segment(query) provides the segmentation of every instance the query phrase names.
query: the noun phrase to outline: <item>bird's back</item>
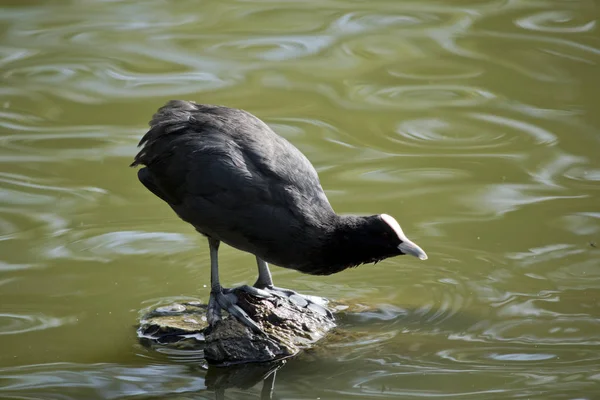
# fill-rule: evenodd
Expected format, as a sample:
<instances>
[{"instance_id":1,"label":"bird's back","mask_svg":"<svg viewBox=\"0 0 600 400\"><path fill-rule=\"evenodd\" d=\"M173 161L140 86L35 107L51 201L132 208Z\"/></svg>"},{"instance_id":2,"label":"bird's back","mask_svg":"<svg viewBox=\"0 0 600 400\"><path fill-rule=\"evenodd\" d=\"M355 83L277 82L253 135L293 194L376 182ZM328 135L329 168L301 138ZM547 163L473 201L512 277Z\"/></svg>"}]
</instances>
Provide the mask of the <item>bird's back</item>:
<instances>
[{"instance_id":1,"label":"bird's back","mask_svg":"<svg viewBox=\"0 0 600 400\"><path fill-rule=\"evenodd\" d=\"M315 242L317 231L323 229L334 213L322 189L316 172L306 157L290 143L276 134L259 119L244 111L220 106L202 105L184 101L171 101L157 111L150 123L150 129L140 142L141 149L132 165L146 165L138 174L143 184L156 195L168 203L181 218L195 226L197 230L242 250L248 251L266 260L285 267L295 268L296 264L304 262Z\"/></svg>"}]
</instances>

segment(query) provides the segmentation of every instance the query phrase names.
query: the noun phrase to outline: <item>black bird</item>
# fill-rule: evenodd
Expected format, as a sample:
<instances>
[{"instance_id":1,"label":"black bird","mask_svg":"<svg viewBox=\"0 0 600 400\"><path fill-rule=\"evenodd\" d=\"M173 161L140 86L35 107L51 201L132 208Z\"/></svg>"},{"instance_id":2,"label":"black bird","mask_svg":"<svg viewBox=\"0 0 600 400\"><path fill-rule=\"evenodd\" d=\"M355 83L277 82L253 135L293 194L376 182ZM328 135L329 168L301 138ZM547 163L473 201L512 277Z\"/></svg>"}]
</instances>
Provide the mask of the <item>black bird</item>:
<instances>
[{"instance_id":1,"label":"black bird","mask_svg":"<svg viewBox=\"0 0 600 400\"><path fill-rule=\"evenodd\" d=\"M172 100L157 111L150 123L150 129L139 142L141 149L130 166L145 165L138 172L139 179L150 191L170 205L180 218L194 226L196 230L208 238L211 262L211 292L208 315L209 323L217 321L223 308L256 331L260 329L236 304L236 298L232 290L221 287L218 274L218 250L220 242L255 255L258 266L258 278L253 287L247 286L241 288L254 295L265 297L285 295L310 306L314 304L309 298L274 286L267 262L313 275L329 275L360 264L376 262L393 256L409 254L424 260L428 257L421 248L407 238L394 218L386 214L366 216L342 216L334 212L321 186L317 173L309 161L297 148L271 130L264 122L246 111L221 106L197 104L193 102Z\"/></svg>"}]
</instances>

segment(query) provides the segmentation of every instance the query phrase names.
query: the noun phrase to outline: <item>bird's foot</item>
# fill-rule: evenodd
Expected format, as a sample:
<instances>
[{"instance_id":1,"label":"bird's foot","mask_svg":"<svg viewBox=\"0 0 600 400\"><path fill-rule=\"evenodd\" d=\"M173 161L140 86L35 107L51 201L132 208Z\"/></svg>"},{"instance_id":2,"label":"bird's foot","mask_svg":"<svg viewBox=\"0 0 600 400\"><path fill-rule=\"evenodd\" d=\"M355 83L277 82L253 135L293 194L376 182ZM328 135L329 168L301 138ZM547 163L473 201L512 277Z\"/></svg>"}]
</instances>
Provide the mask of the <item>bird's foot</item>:
<instances>
[{"instance_id":1,"label":"bird's foot","mask_svg":"<svg viewBox=\"0 0 600 400\"><path fill-rule=\"evenodd\" d=\"M235 289L218 288L220 289L211 291L207 313L207 320L210 326L211 326L222 318L221 311L224 310L248 327L255 333L263 333L263 332L257 323L251 319L249 315L241 308L237 304L237 297L233 291ZM271 295L260 289L256 288L251 289L255 289L252 294L258 297L271 297ZM241 290L245 290L242 286Z\"/></svg>"},{"instance_id":2,"label":"bird's foot","mask_svg":"<svg viewBox=\"0 0 600 400\"><path fill-rule=\"evenodd\" d=\"M272 285L268 285L260 288L253 287L253 289L257 289L276 297L287 299L301 308L308 308L315 312L327 317L329 319L333 320L333 315L330 310L326 306L328 301L322 297L300 294L290 289L280 288Z\"/></svg>"},{"instance_id":3,"label":"bird's foot","mask_svg":"<svg viewBox=\"0 0 600 400\"><path fill-rule=\"evenodd\" d=\"M234 288L222 288L211 292L207 313L207 318L208 322L211 326L216 322L222 318L221 311L225 310L231 315L248 327L255 333L263 333L258 324L241 308L237 304L238 299L235 293L236 290L242 291L254 297L268 299L277 298L286 299L301 308L307 308L326 317L332 321L334 318L330 310L326 307L327 300L320 297L300 294L292 290L271 285L267 285L259 287L244 285Z\"/></svg>"}]
</instances>

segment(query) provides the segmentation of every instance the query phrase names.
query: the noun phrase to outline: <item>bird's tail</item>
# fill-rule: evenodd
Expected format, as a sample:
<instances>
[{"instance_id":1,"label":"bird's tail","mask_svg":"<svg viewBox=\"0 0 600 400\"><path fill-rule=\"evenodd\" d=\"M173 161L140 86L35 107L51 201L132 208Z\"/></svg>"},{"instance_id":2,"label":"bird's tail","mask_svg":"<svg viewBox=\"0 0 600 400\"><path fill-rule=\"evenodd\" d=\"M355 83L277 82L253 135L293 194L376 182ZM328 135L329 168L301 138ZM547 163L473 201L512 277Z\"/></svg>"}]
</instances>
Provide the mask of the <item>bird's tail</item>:
<instances>
[{"instance_id":1,"label":"bird's tail","mask_svg":"<svg viewBox=\"0 0 600 400\"><path fill-rule=\"evenodd\" d=\"M141 149L129 166L134 167L138 165L148 165L153 159L152 155L148 150L156 141L165 136L180 132L188 127L190 119L193 113L198 110L198 105L192 101L174 100L170 100L154 114L149 124L151 129L143 136L138 145Z\"/></svg>"}]
</instances>

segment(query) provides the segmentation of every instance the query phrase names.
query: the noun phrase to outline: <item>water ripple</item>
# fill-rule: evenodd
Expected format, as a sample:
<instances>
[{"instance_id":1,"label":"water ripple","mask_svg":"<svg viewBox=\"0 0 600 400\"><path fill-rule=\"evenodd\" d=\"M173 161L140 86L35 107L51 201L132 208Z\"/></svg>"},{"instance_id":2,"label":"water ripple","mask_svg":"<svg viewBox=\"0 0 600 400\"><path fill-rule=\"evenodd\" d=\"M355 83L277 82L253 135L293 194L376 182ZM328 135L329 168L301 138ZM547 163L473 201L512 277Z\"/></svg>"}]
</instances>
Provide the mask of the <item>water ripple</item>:
<instances>
[{"instance_id":1,"label":"water ripple","mask_svg":"<svg viewBox=\"0 0 600 400\"><path fill-rule=\"evenodd\" d=\"M496 98L493 93L481 88L464 86L465 85L444 85L440 84L422 85L390 86L380 87L376 85L359 82L354 83L349 91L349 99L355 103L359 103L363 102L372 105L388 107L397 107L407 110L422 109L426 109L434 107L465 107L485 104L487 102Z\"/></svg>"},{"instance_id":2,"label":"water ripple","mask_svg":"<svg viewBox=\"0 0 600 400\"><path fill-rule=\"evenodd\" d=\"M55 162L57 157L63 160L90 160L130 154L136 148L132 138L137 138L139 132L130 128L122 128L120 137L116 137L110 133L116 129L114 127L98 126L41 127L31 125L35 120L30 120L26 124L16 119L0 121L0 126L11 130L11 134L2 137L3 146L0 150L0 162L8 163L21 162L25 163L33 161L42 162ZM103 192L100 188L88 189ZM104 147L103 151L97 150Z\"/></svg>"},{"instance_id":3,"label":"water ripple","mask_svg":"<svg viewBox=\"0 0 600 400\"><path fill-rule=\"evenodd\" d=\"M588 332L599 332L600 322L588 316L567 316L548 318L548 316L542 319L538 316L523 318L505 319L500 322L495 322L488 320L483 320L469 329L473 332L451 333L448 339L455 340L481 342L503 342L526 345L562 345L577 344L583 346L600 346L600 334L592 334Z\"/></svg>"},{"instance_id":4,"label":"water ripple","mask_svg":"<svg viewBox=\"0 0 600 400\"><path fill-rule=\"evenodd\" d=\"M600 51L596 38L597 20L593 1L472 0L452 2L375 0L368 2L329 0L304 4L274 0L241 0L210 2L148 0L143 2L83 0L50 5L19 1L2 9L0 132L0 267L3 311L0 315L0 336L19 344L5 346L0 357L0 398L214 398L206 389L205 372L194 367L202 354L146 348L136 345L131 323L147 298L165 300L195 285L186 281L171 286L156 276L182 279L178 272L164 272L164 264L197 266L197 255L188 254L198 239L163 205L136 182L134 171L126 169L151 112L170 97L231 105L253 111L300 148L313 161L335 209L340 212L390 212L431 255L427 265L400 257L321 280L274 267L277 282L306 292L350 299L351 307L339 313L340 332L320 350L291 361L277 373L276 396L283 398L579 398L592 396L600 378L598 304L600 298L598 184L600 180L595 87ZM256 267L245 267L249 256L225 249L222 254L228 281L254 277ZM101 331L106 343L76 349L63 331L78 335ZM100 311L61 331L51 329L76 322L70 317L54 317L56 309ZM27 352L27 331L40 336L45 351ZM67 345L84 364L47 364L64 356ZM146 264L150 258L158 263L140 276L136 263ZM255 394L239 391L226 396L242 399ZM76 293L77 304L64 299ZM101 364L109 356L116 364Z\"/></svg>"},{"instance_id":5,"label":"water ripple","mask_svg":"<svg viewBox=\"0 0 600 400\"><path fill-rule=\"evenodd\" d=\"M32 398L59 399L95 398L110 399L120 399L124 396L151 396L190 393L206 390L204 378L190 373L188 367L173 365L150 365L141 367L102 363L90 365L71 363L53 363L0 369L0 376L3 383L0 387L0 394L4 397Z\"/></svg>"},{"instance_id":6,"label":"water ripple","mask_svg":"<svg viewBox=\"0 0 600 400\"><path fill-rule=\"evenodd\" d=\"M30 332L44 330L59 327L68 324L72 324L76 322L76 317L70 317L56 318L39 314L35 315L29 315L9 313L0 313L0 335L15 335Z\"/></svg>"},{"instance_id":7,"label":"water ripple","mask_svg":"<svg viewBox=\"0 0 600 400\"><path fill-rule=\"evenodd\" d=\"M502 151L508 155L517 156L519 147L530 137L532 144L551 146L556 144L558 138L555 134L544 129L526 122L503 116L478 113L453 114L451 118L447 113L442 113L436 118L408 119L401 122L397 125L396 130L398 137L390 137L390 140L396 141L404 145L414 146L430 150L438 148L446 150L446 156L449 150L458 151L462 153L471 151L480 154L485 150L493 149L497 152Z\"/></svg>"},{"instance_id":8,"label":"water ripple","mask_svg":"<svg viewBox=\"0 0 600 400\"><path fill-rule=\"evenodd\" d=\"M488 346L478 347L472 348L458 349L449 349L438 352L437 355L442 358L451 360L452 362L472 366L478 365L478 368L493 369L500 367L504 370L509 370L518 371L531 366L538 366L540 361L546 361L551 363L560 364L562 368L567 368L574 365L577 369L582 370L600 361L600 358L597 353L590 351L584 351L576 352L563 348L551 346L540 346L534 349L525 346L517 347Z\"/></svg>"},{"instance_id":9,"label":"water ripple","mask_svg":"<svg viewBox=\"0 0 600 400\"><path fill-rule=\"evenodd\" d=\"M161 232L120 231L104 233L89 237L83 237L92 233L89 229L84 231L69 231L67 237L60 240L59 244L50 246L44 250L46 257L51 259L62 258L78 260L92 260L104 262L109 262L119 257L136 255L149 254L163 255L174 254L194 248L192 238L181 234Z\"/></svg>"},{"instance_id":10,"label":"water ripple","mask_svg":"<svg viewBox=\"0 0 600 400\"><path fill-rule=\"evenodd\" d=\"M387 14L380 14L362 11L363 12L356 12L348 13L340 17L331 23L329 30L333 33L344 35L362 33L371 30L380 30L392 27L397 28L406 28L411 30L415 27L422 28L426 26L438 26L443 19L440 15L432 13L423 12L407 13L397 13L391 12Z\"/></svg>"},{"instance_id":11,"label":"water ripple","mask_svg":"<svg viewBox=\"0 0 600 400\"><path fill-rule=\"evenodd\" d=\"M544 11L525 17L518 18L515 22L516 25L525 29L543 32L563 33L586 32L592 31L596 26L596 21L586 17L587 21L583 22L576 21L576 18L581 14L570 11L560 11Z\"/></svg>"},{"instance_id":12,"label":"water ripple","mask_svg":"<svg viewBox=\"0 0 600 400\"><path fill-rule=\"evenodd\" d=\"M472 79L483 75L485 71L481 67L464 62L452 61L443 61L433 64L419 59L399 65L394 65L389 67L387 72L392 76L408 80L434 82L437 81L453 81L465 79Z\"/></svg>"},{"instance_id":13,"label":"water ripple","mask_svg":"<svg viewBox=\"0 0 600 400\"><path fill-rule=\"evenodd\" d=\"M217 52L220 56L237 55L245 60L250 59L273 61L279 61L293 59L315 54L331 44L331 38L324 36L303 36L283 37L280 36L271 38L259 38L230 41L209 47L207 50L209 54Z\"/></svg>"}]
</instances>

